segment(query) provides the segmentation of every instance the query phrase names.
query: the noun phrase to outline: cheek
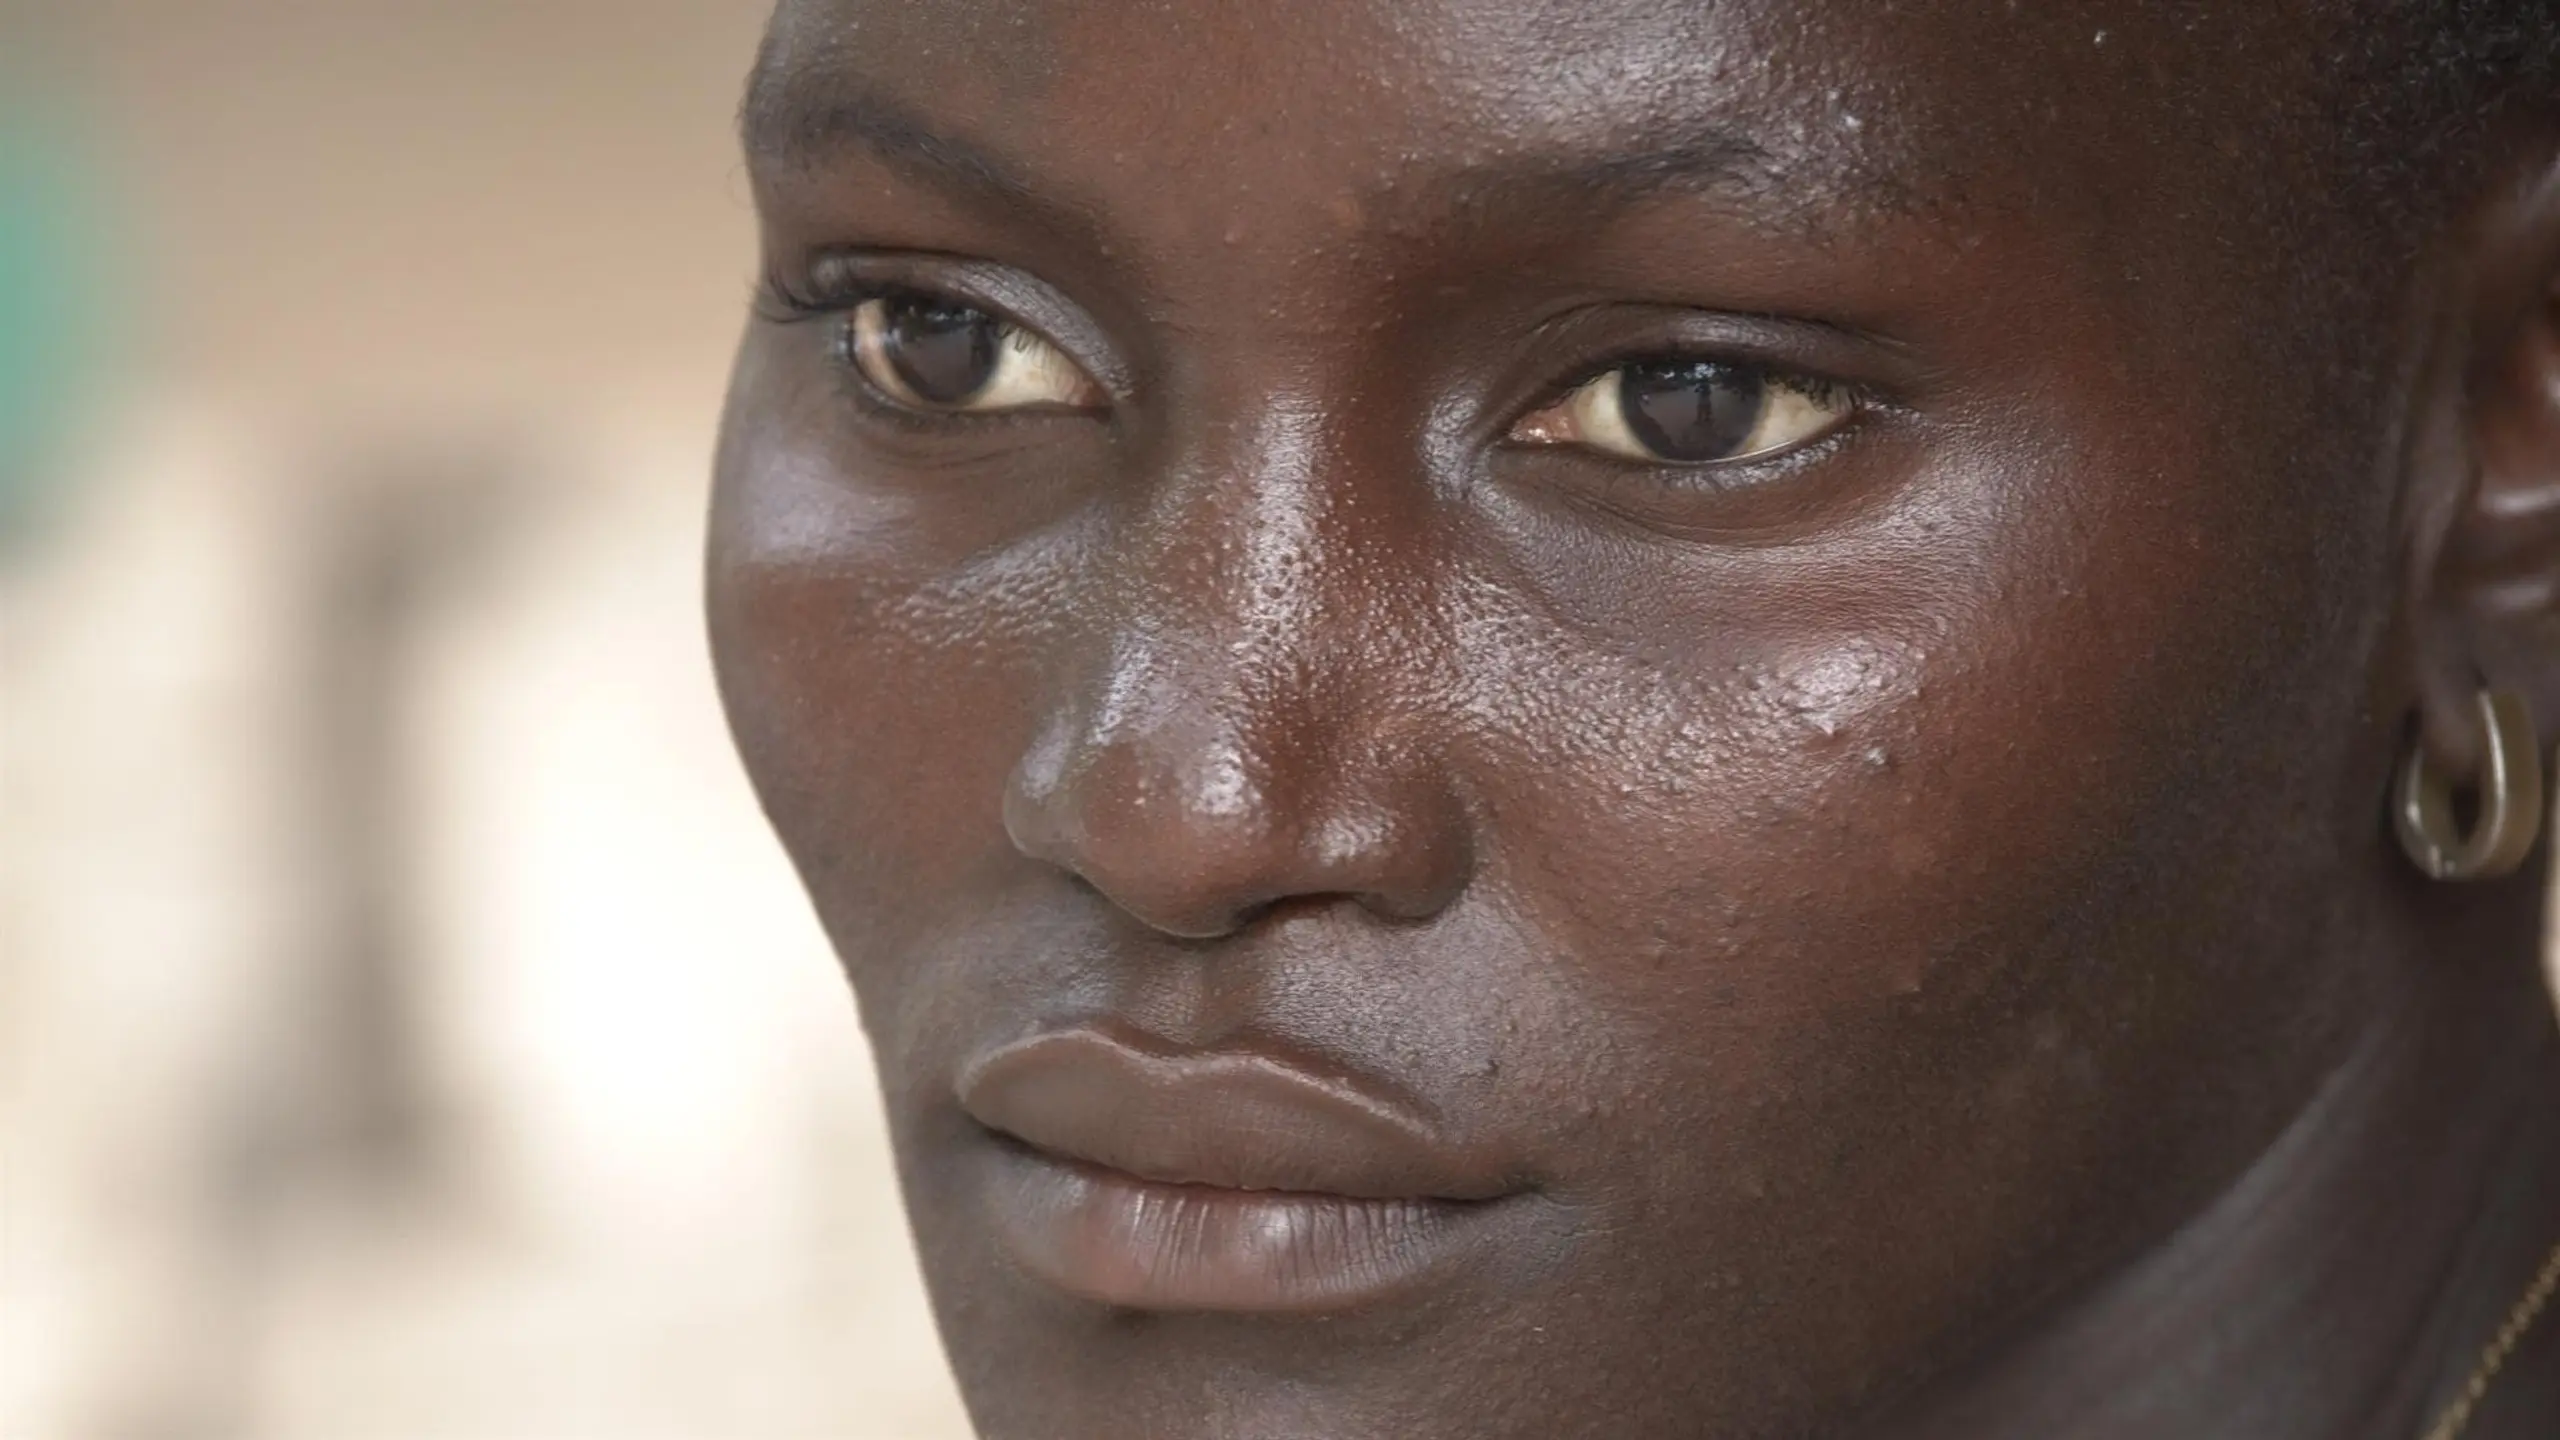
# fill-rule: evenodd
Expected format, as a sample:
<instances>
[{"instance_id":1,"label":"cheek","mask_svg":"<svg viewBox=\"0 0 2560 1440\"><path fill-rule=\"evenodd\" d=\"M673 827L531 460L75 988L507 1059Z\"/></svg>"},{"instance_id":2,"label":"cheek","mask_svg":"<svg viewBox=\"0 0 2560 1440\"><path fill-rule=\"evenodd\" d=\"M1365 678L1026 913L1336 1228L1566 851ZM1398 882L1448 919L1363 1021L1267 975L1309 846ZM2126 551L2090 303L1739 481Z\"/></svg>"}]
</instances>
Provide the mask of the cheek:
<instances>
[{"instance_id":1,"label":"cheek","mask_svg":"<svg viewBox=\"0 0 2560 1440\"><path fill-rule=\"evenodd\" d=\"M2190 739L2216 731L2211 687L2186 683L2181 657L2217 651L2213 612L2177 601L2210 561L2139 544L2140 564L2107 563L2104 527L2082 527L2083 552L2056 526L1985 527L1977 550L1790 561L1595 646L1586 626L1547 628L1548 643L1508 651L1477 694L1542 697L1481 720L1492 753L1478 764L1498 833L1487 877L1561 962L1537 983L1562 989L1546 1051L1589 1058L1569 1087L1616 1097L1617 1123L1557 1139L1678 1242L1729 1266L1739 1294L1804 1288L1806 1268L1865 1276L1834 1299L1861 1314L1880 1355L1987 1311L2020 1253L2062 1236L2099 1248L2154 1207L2176 1173L2144 1174L2143 1066L2216 1026L2246 1030L2251 1011L2204 973L2162 970L2181 944L2159 927L2198 839L2172 822L2212 766ZM1800 1323L1815 1347L1838 1315L1820 1298L1749 1323L1771 1333ZM1525 614L1497 627L1514 636L1537 630Z\"/></svg>"},{"instance_id":2,"label":"cheek","mask_svg":"<svg viewBox=\"0 0 2560 1440\"><path fill-rule=\"evenodd\" d=\"M960 543L911 505L848 480L834 457L793 444L787 426L733 423L715 494L706 585L709 631L720 692L744 768L866 1004L866 1019L887 1014L899 968L888 964L939 923L948 896L965 893L1014 859L1001 822L1004 781L1035 725L1023 674L1048 637L1038 617L1061 613L1062 600L1043 556L995 548L970 565L942 563Z\"/></svg>"},{"instance_id":3,"label":"cheek","mask_svg":"<svg viewBox=\"0 0 2560 1440\"><path fill-rule=\"evenodd\" d=\"M2041 742L2076 751L2104 749L2102 734L2039 735L2024 710L1943 638L1891 638L1879 633L1779 650L1731 667L1738 673L1697 689L1651 676L1576 687L1607 720L1582 724L1578 747L1522 755L1542 783L1510 812L1525 822L1502 850L1518 891L1553 925L1572 934L1594 984L1642 992L1641 1012L1710 1022L1715 1064L1746 1072L1777 1059L1836 1022L1982 987L2000 952L1981 932L2027 927L2074 884L2085 820L2048 786L2028 784Z\"/></svg>"},{"instance_id":4,"label":"cheek","mask_svg":"<svg viewBox=\"0 0 2560 1440\"><path fill-rule=\"evenodd\" d=\"M2293 558L2201 544L2224 500L2165 503L2161 465L2049 443L2038 452L1930 462L1888 508L1813 545L1720 553L1656 552L1551 569L1532 587L1509 575L1465 591L1479 609L1461 653L1474 657L1479 786L1495 798L1500 882L1579 958L1588 985L1625 993L1627 1010L1673 1021L1659 1041L1676 1055L1692 1036L1712 1036L1707 1062L1734 1081L1825 1047L1839 1025L1964 1018L2014 1002L2062 931L2098 906L2133 906L2143 888L2104 877L2201 849L2181 819L2242 733L2231 712L2279 690L2250 616L2197 602ZM2229 515L2229 534L2279 533L2263 516ZM2229 474L2228 457L2195 456L2195 476Z\"/></svg>"},{"instance_id":5,"label":"cheek","mask_svg":"<svg viewBox=\"0 0 2560 1440\"><path fill-rule=\"evenodd\" d=\"M1743 1063L1731 1042L1777 1046L1830 1010L1868 1006L1919 988L1938 959L1931 919L1963 885L1949 862L1973 856L1965 830L1975 822L1997 829L1998 792L1946 807L1968 760L1947 745L1981 731L1963 699L1931 677L1952 664L1940 638L1880 630L1852 636L1720 647L1705 672L1675 666L1557 661L1571 683L1505 728L1510 754L1487 770L1521 782L1499 784L1498 883L1569 945L1592 985L1642 996L1635 1010L1706 1022L1721 1063Z\"/></svg>"}]
</instances>

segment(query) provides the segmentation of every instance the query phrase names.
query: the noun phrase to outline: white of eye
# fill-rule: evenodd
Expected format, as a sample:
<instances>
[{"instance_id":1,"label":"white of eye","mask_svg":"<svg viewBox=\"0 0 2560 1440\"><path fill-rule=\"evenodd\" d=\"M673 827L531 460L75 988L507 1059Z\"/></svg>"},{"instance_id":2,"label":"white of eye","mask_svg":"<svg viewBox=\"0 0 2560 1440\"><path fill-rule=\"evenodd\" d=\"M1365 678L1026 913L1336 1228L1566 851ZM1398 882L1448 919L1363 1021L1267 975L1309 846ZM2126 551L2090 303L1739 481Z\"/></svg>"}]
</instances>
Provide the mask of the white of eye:
<instances>
[{"instance_id":1,"label":"white of eye","mask_svg":"<svg viewBox=\"0 0 2560 1440\"><path fill-rule=\"evenodd\" d=\"M1630 415L1627 376L1636 366L1614 366L1517 424L1510 437L1517 443L1576 444L1620 458L1654 464L1714 465L1761 458L1805 445L1836 428L1853 414L1856 402L1840 388L1726 366L1699 364L1693 368L1696 384L1728 386L1727 398L1747 407L1723 427L1699 426L1691 445L1667 450L1639 433L1643 423Z\"/></svg>"},{"instance_id":2,"label":"white of eye","mask_svg":"<svg viewBox=\"0 0 2560 1440\"><path fill-rule=\"evenodd\" d=\"M931 306L881 296L861 303L851 316L851 359L865 380L893 401L913 409L946 413L988 413L1043 408L1093 409L1105 399L1099 386L1055 345L1031 329L962 305ZM938 315L938 325L918 325L919 315Z\"/></svg>"}]
</instances>

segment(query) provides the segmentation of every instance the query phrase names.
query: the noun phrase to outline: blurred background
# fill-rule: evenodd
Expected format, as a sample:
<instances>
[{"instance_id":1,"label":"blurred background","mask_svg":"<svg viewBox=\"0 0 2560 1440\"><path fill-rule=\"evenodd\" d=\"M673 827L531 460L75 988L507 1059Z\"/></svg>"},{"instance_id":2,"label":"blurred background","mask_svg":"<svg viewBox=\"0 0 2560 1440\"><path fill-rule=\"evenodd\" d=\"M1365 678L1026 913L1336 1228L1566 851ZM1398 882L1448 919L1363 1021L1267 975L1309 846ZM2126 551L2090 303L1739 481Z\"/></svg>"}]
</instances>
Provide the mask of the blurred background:
<instances>
[{"instance_id":1,"label":"blurred background","mask_svg":"<svg viewBox=\"0 0 2560 1440\"><path fill-rule=\"evenodd\" d=\"M752 270L749 214L728 124L764 7L749 0L0 0L0 1436L21 1440L157 1437L837 1437L926 1440L965 1436L907 1251L860 1037L830 957L733 764L712 696L696 604L697 549L715 410Z\"/></svg>"}]
</instances>

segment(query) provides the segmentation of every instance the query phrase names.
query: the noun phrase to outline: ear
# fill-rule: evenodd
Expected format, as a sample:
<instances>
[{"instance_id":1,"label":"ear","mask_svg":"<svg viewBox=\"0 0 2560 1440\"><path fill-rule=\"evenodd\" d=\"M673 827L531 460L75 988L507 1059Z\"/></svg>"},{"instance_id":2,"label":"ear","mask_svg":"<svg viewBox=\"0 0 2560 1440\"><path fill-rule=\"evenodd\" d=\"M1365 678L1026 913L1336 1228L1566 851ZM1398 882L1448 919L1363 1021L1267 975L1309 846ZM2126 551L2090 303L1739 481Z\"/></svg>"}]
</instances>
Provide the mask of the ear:
<instances>
[{"instance_id":1,"label":"ear","mask_svg":"<svg viewBox=\"0 0 2560 1440\"><path fill-rule=\"evenodd\" d=\"M2441 346L2430 416L2414 437L2418 487L2412 498L2417 703L2424 744L2455 774L2474 773L2482 748L2475 696L2483 684L2516 691L2529 699L2546 748L2560 738L2560 159L2546 150L2531 177L2505 189L2480 215L2454 324Z\"/></svg>"}]
</instances>

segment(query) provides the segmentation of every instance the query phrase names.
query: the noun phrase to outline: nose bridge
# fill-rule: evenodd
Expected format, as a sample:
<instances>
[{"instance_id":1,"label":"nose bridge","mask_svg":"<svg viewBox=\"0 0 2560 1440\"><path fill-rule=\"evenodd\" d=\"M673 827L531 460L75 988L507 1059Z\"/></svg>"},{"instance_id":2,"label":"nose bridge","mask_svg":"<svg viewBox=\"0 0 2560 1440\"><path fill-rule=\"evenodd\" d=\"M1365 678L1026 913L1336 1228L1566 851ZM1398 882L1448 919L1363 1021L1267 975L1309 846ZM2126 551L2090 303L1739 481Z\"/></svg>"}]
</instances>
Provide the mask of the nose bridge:
<instances>
[{"instance_id":1,"label":"nose bridge","mask_svg":"<svg viewBox=\"0 0 2560 1440\"><path fill-rule=\"evenodd\" d=\"M1152 496L1138 553L1150 559L1151 613L1183 619L1226 657L1215 667L1274 706L1270 721L1285 720L1278 710L1307 702L1352 655L1352 632L1382 621L1393 623L1392 608L1363 593L1365 578L1357 554L1363 538L1351 531L1360 489L1311 405L1275 403L1227 444L1210 443Z\"/></svg>"},{"instance_id":2,"label":"nose bridge","mask_svg":"<svg viewBox=\"0 0 2560 1440\"><path fill-rule=\"evenodd\" d=\"M1382 720L1403 708L1396 689L1420 677L1380 656L1412 658L1429 623L1425 588L1384 560L1398 546L1372 527L1386 519L1311 407L1272 403L1250 423L1168 444L1158 473L1116 525L1096 620L1107 628L1018 767L1005 812L1017 847L1078 874L1139 919L1165 932L1200 938L1225 933L1279 900L1315 896L1349 898L1379 912L1410 917L1438 910L1462 883L1464 846L1438 758L1390 738Z\"/></svg>"}]
</instances>

